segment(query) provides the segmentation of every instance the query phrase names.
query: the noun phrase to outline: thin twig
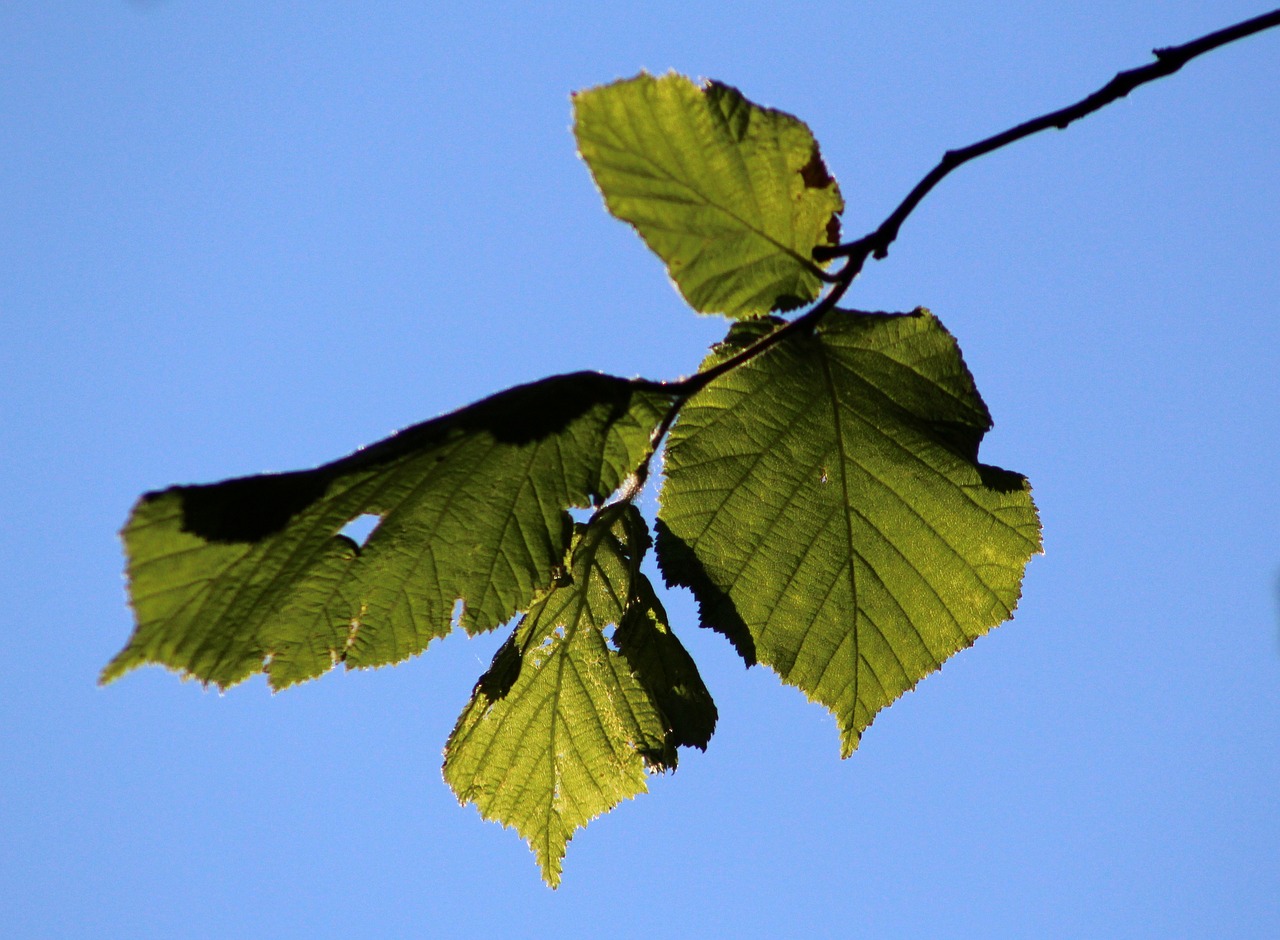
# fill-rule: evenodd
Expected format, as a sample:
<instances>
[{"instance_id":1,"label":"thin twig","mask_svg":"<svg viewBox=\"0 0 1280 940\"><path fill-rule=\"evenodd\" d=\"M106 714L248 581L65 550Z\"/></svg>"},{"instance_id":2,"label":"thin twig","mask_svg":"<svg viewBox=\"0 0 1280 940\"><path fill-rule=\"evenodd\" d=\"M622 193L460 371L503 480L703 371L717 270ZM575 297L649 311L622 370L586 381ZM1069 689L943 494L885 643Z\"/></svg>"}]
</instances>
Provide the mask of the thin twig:
<instances>
[{"instance_id":1,"label":"thin twig","mask_svg":"<svg viewBox=\"0 0 1280 940\"><path fill-rule=\"evenodd\" d=\"M833 308L852 283L852 276L846 277L843 268L832 277L833 288L809 310L794 320L788 322L716 365L681 380L658 382L643 379L633 380L637 386L650 390L670 393L675 396L662 420L652 434L648 448L629 484L623 491L621 498L629 501L640 493L647 481L651 463L663 439L669 431L680 411L689 398L720 376L755 358L784 339L799 332L810 330Z\"/></svg>"},{"instance_id":2,"label":"thin twig","mask_svg":"<svg viewBox=\"0 0 1280 940\"><path fill-rule=\"evenodd\" d=\"M1156 61L1145 66L1118 73L1103 87L1072 105L1041 116L964 148L947 152L939 163L916 185L902 202L877 229L856 241L832 247L818 247L813 253L816 260L825 261L840 257L849 258L848 264L838 274L850 271L856 276L869 256L883 259L898 235L901 225L930 191L951 172L965 163L1031 135L1050 128L1064 129L1072 123L1127 95L1139 86L1174 73L1190 60L1221 46L1280 24L1280 8L1178 46L1153 50Z\"/></svg>"}]
</instances>

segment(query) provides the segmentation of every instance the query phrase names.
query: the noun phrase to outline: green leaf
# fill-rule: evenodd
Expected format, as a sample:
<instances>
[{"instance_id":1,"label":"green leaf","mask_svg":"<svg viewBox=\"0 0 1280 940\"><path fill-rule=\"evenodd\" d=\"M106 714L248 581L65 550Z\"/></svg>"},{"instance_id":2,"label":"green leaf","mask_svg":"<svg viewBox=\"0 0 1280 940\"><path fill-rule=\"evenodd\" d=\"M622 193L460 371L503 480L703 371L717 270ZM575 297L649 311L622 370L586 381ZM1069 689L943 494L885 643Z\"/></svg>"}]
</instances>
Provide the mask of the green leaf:
<instances>
[{"instance_id":1,"label":"green leaf","mask_svg":"<svg viewBox=\"0 0 1280 940\"><path fill-rule=\"evenodd\" d=\"M566 508L599 505L641 461L671 398L652 386L594 373L576 373L510 389L465 409L413 427L337 461L308 471L247 477L206 486L179 486L142 497L123 531L136 629L128 645L103 671L104 683L143 663L160 663L223 688L265 669L274 689L316 676L340 661L357 668L395 662L422 651L431 640L450 631L454 618L472 634L504 624L551 583L553 568L563 560L573 527ZM381 519L362 547L340 532L349 522L368 513Z\"/></svg>"},{"instance_id":2,"label":"green leaf","mask_svg":"<svg viewBox=\"0 0 1280 940\"><path fill-rule=\"evenodd\" d=\"M616 504L598 513L589 525L577 525L571 555L562 578L536 600L477 685L448 742L443 774L461 802L474 802L484 817L512 826L530 843L547 884L558 885L566 846L577 828L646 789L646 770L674 769L678 745L705 747L715 725L716 709L687 653L667 627L666 617L638 563L648 544L648 529L630 504ZM610 625L617 626L611 643L603 632Z\"/></svg>"},{"instance_id":3,"label":"green leaf","mask_svg":"<svg viewBox=\"0 0 1280 940\"><path fill-rule=\"evenodd\" d=\"M699 600L702 623L727 635L749 664L760 661L835 713L841 731L843 756L849 756L875 715L956 652L1013 614L1026 562L1040 547L1039 521L1024 477L977 462L980 441L992 422L953 339L928 311L894 315L831 311L816 331L789 336L747 364L715 379L683 408L670 436L658 526L658 560L668 583L690 586ZM712 358L721 360L774 325L759 321L736 328Z\"/></svg>"},{"instance_id":4,"label":"green leaf","mask_svg":"<svg viewBox=\"0 0 1280 940\"><path fill-rule=\"evenodd\" d=\"M574 95L575 131L579 148L612 214L631 224L664 263L683 296L697 311L739 318L793 308L817 298L822 286L812 249L839 242L838 214L845 208L838 186L829 175L808 126L789 114L755 105L731 87L713 82L701 87L675 73L658 78L645 74Z\"/></svg>"}]
</instances>

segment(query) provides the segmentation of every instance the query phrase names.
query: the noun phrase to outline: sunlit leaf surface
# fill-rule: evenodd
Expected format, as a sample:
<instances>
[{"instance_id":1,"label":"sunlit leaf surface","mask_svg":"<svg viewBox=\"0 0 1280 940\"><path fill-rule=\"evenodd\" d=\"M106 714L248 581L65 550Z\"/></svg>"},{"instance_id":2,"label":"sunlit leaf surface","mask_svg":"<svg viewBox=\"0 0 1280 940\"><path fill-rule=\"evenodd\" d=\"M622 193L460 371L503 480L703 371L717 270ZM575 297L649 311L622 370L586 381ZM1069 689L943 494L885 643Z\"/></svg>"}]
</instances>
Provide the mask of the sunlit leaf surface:
<instances>
[{"instance_id":1,"label":"sunlit leaf surface","mask_svg":"<svg viewBox=\"0 0 1280 940\"><path fill-rule=\"evenodd\" d=\"M684 407L670 437L659 521L658 557L667 581L691 587L699 600L703 623L727 635L748 662L760 661L833 711L842 731L842 753L849 755L876 714L954 653L1012 615L1026 562L1040 547L1039 521L1024 477L979 463L978 444L992 423L952 338L927 310L906 315L862 314L836 310L812 333L799 333L715 380ZM741 325L716 354L720 358L773 326L758 321Z\"/></svg>"},{"instance_id":2,"label":"sunlit leaf surface","mask_svg":"<svg viewBox=\"0 0 1280 940\"><path fill-rule=\"evenodd\" d=\"M649 540L646 525L632 506L619 504L602 512L590 525L578 525L571 556L558 582L536 600L480 680L447 745L444 775L460 800L474 802L485 817L515 827L532 847L547 883L558 885L566 845L575 830L622 801L646 790L646 771L674 767L678 745L705 746L715 726L716 710L690 658L668 627L665 614L638 565Z\"/></svg>"},{"instance_id":3,"label":"sunlit leaf surface","mask_svg":"<svg viewBox=\"0 0 1280 940\"><path fill-rule=\"evenodd\" d=\"M714 82L702 87L675 73L658 78L645 74L574 95L575 129L580 153L587 163L611 213L634 226L651 249L664 261L672 278L693 309L737 318L793 308L816 298L822 286L811 253L816 246L836 244L840 235L837 215L845 207L838 187L827 171L809 127L787 113L756 106L731 87Z\"/></svg>"},{"instance_id":4,"label":"sunlit leaf surface","mask_svg":"<svg viewBox=\"0 0 1280 940\"><path fill-rule=\"evenodd\" d=\"M102 674L106 682L143 663L160 663L207 682L227 686L265 669L274 688L317 676L340 660L355 668L395 662L422 651L432 639L448 633L455 617L471 634L504 624L549 585L571 537L570 506L588 507L614 491L644 455L669 398L624 379L579 372L517 387L449 415L406 429L389 439L314 470L242 478L205 486L180 486L143 496L124 529L131 597L138 623L133 638ZM348 523L365 514L380 520L362 546L340 532Z\"/></svg>"}]
</instances>

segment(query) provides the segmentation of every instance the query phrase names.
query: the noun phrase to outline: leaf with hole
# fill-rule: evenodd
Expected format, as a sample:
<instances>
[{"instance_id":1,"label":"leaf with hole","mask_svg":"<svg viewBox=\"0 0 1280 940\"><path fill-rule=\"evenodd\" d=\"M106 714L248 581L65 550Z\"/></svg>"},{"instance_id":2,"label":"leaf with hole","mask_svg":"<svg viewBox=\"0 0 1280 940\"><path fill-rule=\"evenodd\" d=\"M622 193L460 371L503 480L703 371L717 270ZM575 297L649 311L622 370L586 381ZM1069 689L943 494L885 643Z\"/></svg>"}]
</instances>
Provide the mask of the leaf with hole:
<instances>
[{"instance_id":1,"label":"leaf with hole","mask_svg":"<svg viewBox=\"0 0 1280 940\"><path fill-rule=\"evenodd\" d=\"M355 668L402 661L449 631L459 602L458 621L471 634L504 624L548 586L569 542L572 524L567 508L597 505L623 482L643 458L671 396L648 385L594 373L576 373L514 388L459 411L402 431L389 439L314 470L247 477L205 486L181 486L147 494L138 502L123 533L137 627L129 643L103 671L106 682L143 663L156 662L224 688L264 669L275 689L317 676L340 661ZM362 545L339 533L362 514L381 520Z\"/></svg>"}]
</instances>

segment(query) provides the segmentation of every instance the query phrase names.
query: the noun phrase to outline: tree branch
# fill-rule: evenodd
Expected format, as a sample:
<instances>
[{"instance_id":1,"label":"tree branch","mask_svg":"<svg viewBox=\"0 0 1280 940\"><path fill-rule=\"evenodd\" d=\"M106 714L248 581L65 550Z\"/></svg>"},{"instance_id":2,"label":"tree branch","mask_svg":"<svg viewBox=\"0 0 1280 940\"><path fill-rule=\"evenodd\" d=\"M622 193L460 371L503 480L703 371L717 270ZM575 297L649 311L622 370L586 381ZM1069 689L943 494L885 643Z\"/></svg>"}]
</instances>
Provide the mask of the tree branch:
<instances>
[{"instance_id":1,"label":"tree branch","mask_svg":"<svg viewBox=\"0 0 1280 940\"><path fill-rule=\"evenodd\" d=\"M854 242L814 249L813 258L820 263L839 258L849 259L845 265L832 274L815 267L816 274L832 288L809 310L711 368L680 380L660 382L633 379L637 386L675 395L668 411L652 435L649 448L620 497L624 501L634 500L646 484L651 464L665 435L669 432L685 402L712 381L750 361L793 334L813 329L844 295L869 257L883 259L903 223L930 191L953 170L974 159L1048 128L1064 129L1072 123L1125 96L1139 86L1174 73L1191 59L1246 36L1280 25L1280 8L1177 46L1152 50L1156 61L1145 66L1117 73L1106 85L1076 103L1028 121L962 149L948 151L877 229Z\"/></svg>"},{"instance_id":2,"label":"tree branch","mask_svg":"<svg viewBox=\"0 0 1280 940\"><path fill-rule=\"evenodd\" d=\"M815 259L821 262L843 257L849 261L837 274L837 278L852 280L860 271L868 257L883 259L898 235L901 225L931 190L951 172L969 161L1049 128L1064 129L1072 123L1127 95L1137 87L1175 73L1190 60L1221 46L1280 24L1280 8L1177 46L1152 50L1156 61L1145 66L1118 73L1104 86L1076 103L1028 121L962 149L948 151L937 165L916 185L902 202L877 229L856 241L832 247L818 247L813 252Z\"/></svg>"}]
</instances>

